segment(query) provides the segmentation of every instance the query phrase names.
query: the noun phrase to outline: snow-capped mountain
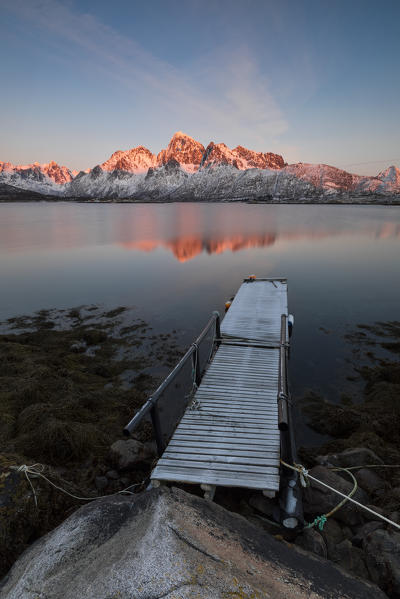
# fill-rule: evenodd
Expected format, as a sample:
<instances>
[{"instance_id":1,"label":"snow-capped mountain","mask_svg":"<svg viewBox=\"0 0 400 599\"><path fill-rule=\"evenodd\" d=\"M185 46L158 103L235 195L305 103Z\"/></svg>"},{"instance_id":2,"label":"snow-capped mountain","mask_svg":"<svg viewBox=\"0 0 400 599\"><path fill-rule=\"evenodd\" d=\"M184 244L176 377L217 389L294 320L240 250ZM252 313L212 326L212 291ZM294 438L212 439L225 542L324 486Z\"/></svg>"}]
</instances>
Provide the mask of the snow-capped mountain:
<instances>
[{"instance_id":1,"label":"snow-capped mountain","mask_svg":"<svg viewBox=\"0 0 400 599\"><path fill-rule=\"evenodd\" d=\"M400 193L400 169L394 166L391 166L386 169L378 174L377 177L382 183L382 189L384 189L386 193Z\"/></svg>"},{"instance_id":2,"label":"snow-capped mountain","mask_svg":"<svg viewBox=\"0 0 400 599\"><path fill-rule=\"evenodd\" d=\"M117 150L103 163L87 171L77 173L55 163L15 166L6 162L0 162L0 184L6 197L7 189L18 189L67 198L126 199L145 201L218 201L241 200L322 202L327 201L347 202L386 197L388 201L400 195L400 170L393 165L374 177L356 175L328 165L299 163L287 165L279 154L258 152L239 146L231 149L223 143L210 142L206 148L200 143L182 132L176 132L167 146L156 155L142 145L125 151Z\"/></svg>"},{"instance_id":3,"label":"snow-capped mountain","mask_svg":"<svg viewBox=\"0 0 400 599\"><path fill-rule=\"evenodd\" d=\"M205 149L203 145L187 135L181 132L175 133L166 149L160 151L157 157L157 166L162 166L173 160L179 163L182 169L187 172L192 173L198 170L203 159Z\"/></svg>"},{"instance_id":4,"label":"snow-capped mountain","mask_svg":"<svg viewBox=\"0 0 400 599\"><path fill-rule=\"evenodd\" d=\"M148 149L143 146L141 146L125 151L115 151L110 158L101 165L101 170L108 171L118 170L135 173L140 173L147 172L148 168L157 166L157 159Z\"/></svg>"},{"instance_id":5,"label":"snow-capped mountain","mask_svg":"<svg viewBox=\"0 0 400 599\"><path fill-rule=\"evenodd\" d=\"M400 169L394 166L389 167L374 177L352 174L332 166L321 164L314 164L296 163L298 164L288 165L284 170L300 179L310 182L316 187L321 189L352 192L359 193L381 193L385 194L396 193L400 193Z\"/></svg>"},{"instance_id":6,"label":"snow-capped mountain","mask_svg":"<svg viewBox=\"0 0 400 599\"><path fill-rule=\"evenodd\" d=\"M64 193L65 185L74 179L74 173L64 166L59 166L56 162L52 161L46 164L40 164L36 162L29 165L13 165L8 162L0 162L0 183L11 185L18 188L38 192L48 195Z\"/></svg>"},{"instance_id":7,"label":"snow-capped mountain","mask_svg":"<svg viewBox=\"0 0 400 599\"><path fill-rule=\"evenodd\" d=\"M14 174L19 174L28 178L37 174L43 174L57 184L65 184L73 179L73 173L66 166L59 166L56 162L52 161L47 164L40 164L36 162L29 165L19 165L15 166L8 162L0 162L0 173L11 177Z\"/></svg>"},{"instance_id":8,"label":"snow-capped mountain","mask_svg":"<svg viewBox=\"0 0 400 599\"><path fill-rule=\"evenodd\" d=\"M214 144L214 142L210 142L205 151L201 162L201 166L208 166L224 164L229 164L240 170L245 170L250 168L269 169L279 169L285 166L282 156L277 154L256 152L240 146L238 146L231 151L224 143Z\"/></svg>"},{"instance_id":9,"label":"snow-capped mountain","mask_svg":"<svg viewBox=\"0 0 400 599\"><path fill-rule=\"evenodd\" d=\"M213 164L199 169L191 174L184 171L176 160L172 159L163 166L149 170L146 175L141 174L137 175L121 171L104 172L99 166L87 174L78 175L66 188L66 194L71 197L102 198L130 198L139 200L160 201L213 201L236 200L280 199L315 201L321 196L321 190L311 184L281 170L259 169L238 170L235 166L227 164Z\"/></svg>"}]
</instances>

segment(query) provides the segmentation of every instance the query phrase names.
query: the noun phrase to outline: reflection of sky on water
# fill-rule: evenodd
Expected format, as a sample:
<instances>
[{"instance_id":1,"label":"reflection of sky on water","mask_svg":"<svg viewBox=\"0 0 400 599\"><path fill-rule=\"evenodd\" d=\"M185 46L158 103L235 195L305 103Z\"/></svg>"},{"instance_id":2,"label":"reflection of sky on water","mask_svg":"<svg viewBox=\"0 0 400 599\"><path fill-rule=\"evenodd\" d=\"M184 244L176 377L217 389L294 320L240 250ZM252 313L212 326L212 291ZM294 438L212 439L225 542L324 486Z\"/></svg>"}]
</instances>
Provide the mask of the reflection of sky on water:
<instances>
[{"instance_id":1,"label":"reflection of sky on water","mask_svg":"<svg viewBox=\"0 0 400 599\"><path fill-rule=\"evenodd\" d=\"M149 204L4 204L0 206L0 274L2 285L0 318L45 308L74 306L91 303L137 306L139 315L150 320L156 328L177 329L186 343L198 332L212 310L223 308L224 301L234 293L243 277L251 273L267 276L287 276L289 281L289 305L296 318L291 361L292 383L295 390L319 386L333 397L340 382L344 380L344 355L342 337L346 326L356 323L399 318L398 311L400 296L400 209L396 207L352 206L281 206L230 204ZM320 325L333 332L328 334L319 331Z\"/></svg>"},{"instance_id":2,"label":"reflection of sky on water","mask_svg":"<svg viewBox=\"0 0 400 599\"><path fill-rule=\"evenodd\" d=\"M278 206L231 204L190 204L138 205L105 205L69 204L24 205L23 210L11 205L3 205L0 229L0 249L10 253L52 248L71 249L85 246L118 244L127 249L151 252L158 248L169 249L179 261L189 260L204 252L210 254L260 247L267 247L278 243L288 243L303 239L316 240L330 237L358 235L377 238L400 238L400 223L397 217L397 208L321 206Z\"/></svg>"}]
</instances>

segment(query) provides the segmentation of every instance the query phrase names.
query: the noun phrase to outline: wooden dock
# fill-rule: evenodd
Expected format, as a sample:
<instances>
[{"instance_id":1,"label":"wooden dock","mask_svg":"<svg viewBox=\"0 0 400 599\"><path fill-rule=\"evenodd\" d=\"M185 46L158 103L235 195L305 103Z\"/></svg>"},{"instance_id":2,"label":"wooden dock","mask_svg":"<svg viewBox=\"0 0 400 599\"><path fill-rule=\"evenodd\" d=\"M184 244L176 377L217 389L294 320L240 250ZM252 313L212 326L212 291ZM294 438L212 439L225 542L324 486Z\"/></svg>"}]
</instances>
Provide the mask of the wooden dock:
<instances>
[{"instance_id":1,"label":"wooden dock","mask_svg":"<svg viewBox=\"0 0 400 599\"><path fill-rule=\"evenodd\" d=\"M200 385L151 475L152 482L155 487L163 481L174 481L201 485L211 499L216 486L242 487L262 490L267 496L274 496L279 489L280 431L278 427L278 401L282 391L281 378L286 377L282 362L287 346L287 279L246 279L239 289L221 325L221 336L219 346L201 381Z\"/></svg>"}]
</instances>

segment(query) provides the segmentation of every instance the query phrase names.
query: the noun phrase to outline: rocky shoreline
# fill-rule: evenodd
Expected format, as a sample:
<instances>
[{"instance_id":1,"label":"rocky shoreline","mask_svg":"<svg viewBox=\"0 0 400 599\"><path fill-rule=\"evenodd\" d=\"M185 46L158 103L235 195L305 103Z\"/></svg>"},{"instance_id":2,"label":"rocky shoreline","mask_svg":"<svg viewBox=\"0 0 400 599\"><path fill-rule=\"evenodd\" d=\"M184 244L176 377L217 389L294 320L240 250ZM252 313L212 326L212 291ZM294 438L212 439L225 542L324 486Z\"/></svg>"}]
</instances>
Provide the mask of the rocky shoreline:
<instances>
[{"instance_id":1,"label":"rocky shoreline","mask_svg":"<svg viewBox=\"0 0 400 599\"><path fill-rule=\"evenodd\" d=\"M42 311L32 316L12 318L1 324L0 333L0 577L4 575L21 552L31 543L54 528L83 503L71 496L90 497L112 494L132 485L135 491L143 489L155 455L150 424L138 436L134 465L123 467L112 447L122 442L122 428L143 403L161 375L165 376L181 355L174 334L155 334L150 326L138 317L134 309L120 308L106 312L97 306L83 306L75 309ZM45 467L44 473L54 484L67 490L71 495L64 494L39 477L32 477L36 499L24 473L14 470L20 465L39 463Z\"/></svg>"},{"instance_id":2,"label":"rocky shoreline","mask_svg":"<svg viewBox=\"0 0 400 599\"><path fill-rule=\"evenodd\" d=\"M38 509L33 509L34 496L25 475L13 467L38 461L46 465L45 474L57 485L67 489L72 495L93 497L115 493L127 487L136 492L144 489L155 458L155 450L148 427L131 440L121 438L122 427L156 384L154 365L158 366L159 374L174 365L182 351L168 334L154 335L148 325L122 308L107 312L91 306L68 311L41 312L32 317L13 319L4 324L0 340L1 373L0 396L1 425L0 484L0 552L3 576L26 547L59 524L83 503L62 493L40 478L33 478ZM333 471L333 467L350 468L358 484L355 499L400 524L400 468L382 468L383 464L400 465L400 365L397 359L400 349L400 323L382 323L374 327L360 327L351 340L365 349L370 364L358 363L354 365L364 385L361 397L343 397L340 404L329 403L313 393L302 400L311 427L332 437L323 447L300 449L300 459L314 476L346 494L354 487L346 471ZM244 517L251 523L288 546L294 545L333 562L354 575L377 584L392 599L400 598L400 533L378 518L346 503L323 524L289 532L273 522L274 503L257 492L217 489L215 500L223 507ZM306 523L331 511L341 499L313 481L302 496Z\"/></svg>"}]
</instances>

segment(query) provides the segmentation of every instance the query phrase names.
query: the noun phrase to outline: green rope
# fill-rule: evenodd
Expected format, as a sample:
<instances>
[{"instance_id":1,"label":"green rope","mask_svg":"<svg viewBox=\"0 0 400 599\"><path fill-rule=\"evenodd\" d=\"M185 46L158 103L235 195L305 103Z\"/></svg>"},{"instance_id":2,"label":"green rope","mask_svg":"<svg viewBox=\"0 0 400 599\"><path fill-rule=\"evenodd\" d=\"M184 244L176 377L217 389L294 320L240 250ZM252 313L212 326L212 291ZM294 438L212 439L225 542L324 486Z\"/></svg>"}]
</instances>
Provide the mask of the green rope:
<instances>
[{"instance_id":1,"label":"green rope","mask_svg":"<svg viewBox=\"0 0 400 599\"><path fill-rule=\"evenodd\" d=\"M312 523L306 523L308 524L304 527L307 528L311 528L315 526L318 526L319 530L322 531L326 522L327 522L327 518L326 515L323 514L323 515L316 517Z\"/></svg>"}]
</instances>

